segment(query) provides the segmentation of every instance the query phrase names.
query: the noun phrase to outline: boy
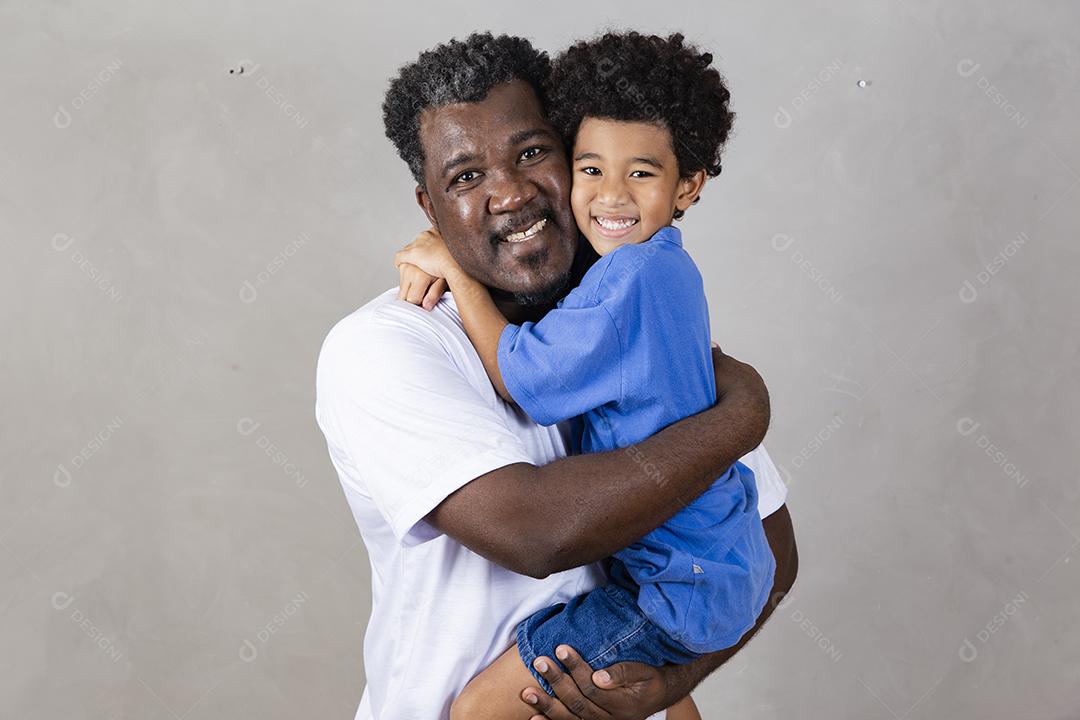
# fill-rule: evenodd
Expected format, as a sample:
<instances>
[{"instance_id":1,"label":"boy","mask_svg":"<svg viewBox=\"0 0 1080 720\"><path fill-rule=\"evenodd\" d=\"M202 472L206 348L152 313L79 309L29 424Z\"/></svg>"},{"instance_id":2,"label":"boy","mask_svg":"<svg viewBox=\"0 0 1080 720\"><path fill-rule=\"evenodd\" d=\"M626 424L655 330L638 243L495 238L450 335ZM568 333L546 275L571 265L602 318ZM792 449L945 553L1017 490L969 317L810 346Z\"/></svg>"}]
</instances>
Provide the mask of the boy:
<instances>
[{"instance_id":1,"label":"boy","mask_svg":"<svg viewBox=\"0 0 1080 720\"><path fill-rule=\"evenodd\" d=\"M400 297L438 297L444 280L452 291L466 331L498 393L544 425L572 419L573 447L581 453L622 448L714 403L715 388L710 356L709 317L700 275L671 224L697 201L706 178L720 173L719 152L732 126L728 92L709 55L683 44L683 38L611 33L571 47L554 63L549 101L552 121L572 148L573 176L571 203L579 229L600 257L571 292L539 322L513 326L499 313L486 288L462 272L435 231L426 231L394 258L402 274ZM771 589L775 565L758 516L755 480L750 470L738 462L699 497L664 524L608 560L609 584L528 617L517 629L517 643L469 683L451 708L451 718L529 718L515 693L532 678L548 693L554 692L531 663L542 654L553 658L556 644L570 641L593 668L629 660L651 664L682 663L735 644L754 623ZM522 230L497 241L524 245L543 232L548 219L523 213ZM464 168L452 181L457 192L483 192L484 174ZM669 720L700 718L688 697L668 710ZM526 150L520 162L538 157Z\"/></svg>"}]
</instances>

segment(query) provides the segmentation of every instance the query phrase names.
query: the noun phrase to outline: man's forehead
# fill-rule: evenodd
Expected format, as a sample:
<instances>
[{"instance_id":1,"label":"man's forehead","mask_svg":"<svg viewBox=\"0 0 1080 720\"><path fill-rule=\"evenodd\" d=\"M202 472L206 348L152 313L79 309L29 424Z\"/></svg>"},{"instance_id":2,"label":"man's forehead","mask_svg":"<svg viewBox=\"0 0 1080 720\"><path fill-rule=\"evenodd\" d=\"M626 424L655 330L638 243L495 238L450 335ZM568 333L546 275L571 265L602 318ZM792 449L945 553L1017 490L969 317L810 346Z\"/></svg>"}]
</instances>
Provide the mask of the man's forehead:
<instances>
[{"instance_id":1,"label":"man's forehead","mask_svg":"<svg viewBox=\"0 0 1080 720\"><path fill-rule=\"evenodd\" d=\"M523 81L517 80L496 85L481 101L454 103L425 108L419 115L420 138L427 157L433 159L464 151L474 151L514 144L523 133L538 129L551 130L550 124L532 87Z\"/></svg>"}]
</instances>

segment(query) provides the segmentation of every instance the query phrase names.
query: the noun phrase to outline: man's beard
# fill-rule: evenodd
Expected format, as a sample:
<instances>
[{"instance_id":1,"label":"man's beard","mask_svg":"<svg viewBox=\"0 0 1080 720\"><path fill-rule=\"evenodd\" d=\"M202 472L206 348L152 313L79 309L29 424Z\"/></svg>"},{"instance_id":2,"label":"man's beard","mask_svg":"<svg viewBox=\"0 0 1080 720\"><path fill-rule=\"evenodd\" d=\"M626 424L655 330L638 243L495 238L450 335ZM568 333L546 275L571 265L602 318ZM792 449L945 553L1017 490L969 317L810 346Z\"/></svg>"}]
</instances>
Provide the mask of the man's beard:
<instances>
[{"instance_id":1,"label":"man's beard","mask_svg":"<svg viewBox=\"0 0 1080 720\"><path fill-rule=\"evenodd\" d=\"M552 305L569 290L569 284L573 269L572 265L566 271L555 277L551 277L539 288L514 292L489 288L494 299L513 302L521 307L538 307ZM523 218L514 218L512 222L508 221L503 229L490 235L491 245L497 248L512 228L531 224L542 219L547 221L552 230L556 232L562 232L562 224L551 207L542 207ZM529 270L543 276L550 259L550 249L545 248L520 260Z\"/></svg>"},{"instance_id":2,"label":"man's beard","mask_svg":"<svg viewBox=\"0 0 1080 720\"><path fill-rule=\"evenodd\" d=\"M512 298L519 306L530 307L536 307L554 304L568 292L570 283L571 274L569 270L560 277L554 279L548 286L533 291L513 293Z\"/></svg>"},{"instance_id":3,"label":"man's beard","mask_svg":"<svg viewBox=\"0 0 1080 720\"><path fill-rule=\"evenodd\" d=\"M571 288L579 284L585 273L599 257L588 242L579 233L577 248L572 262L569 268L559 276L552 278L550 282L539 288L527 291L509 292L493 288L488 288L495 300L511 300L521 307L540 308L554 305L568 293ZM528 258L526 262L531 266L541 268L547 263L547 251Z\"/></svg>"},{"instance_id":4,"label":"man's beard","mask_svg":"<svg viewBox=\"0 0 1080 720\"><path fill-rule=\"evenodd\" d=\"M572 266L559 276L551 278L549 282L540 287L523 291L511 292L495 288L489 288L493 299L498 300L511 301L520 306L533 308L553 305L567 293L570 288L574 268ZM543 251L524 260L526 264L534 268L542 268L548 263L548 251Z\"/></svg>"}]
</instances>

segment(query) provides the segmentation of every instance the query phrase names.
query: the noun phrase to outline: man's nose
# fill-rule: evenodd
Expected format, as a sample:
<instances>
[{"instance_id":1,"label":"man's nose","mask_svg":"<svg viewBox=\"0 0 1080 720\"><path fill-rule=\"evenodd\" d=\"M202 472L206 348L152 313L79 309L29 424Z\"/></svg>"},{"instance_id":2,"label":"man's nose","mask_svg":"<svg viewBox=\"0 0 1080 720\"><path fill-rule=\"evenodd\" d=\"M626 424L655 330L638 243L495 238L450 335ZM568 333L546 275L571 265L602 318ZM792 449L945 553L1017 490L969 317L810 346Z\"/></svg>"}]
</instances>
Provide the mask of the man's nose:
<instances>
[{"instance_id":1,"label":"man's nose","mask_svg":"<svg viewBox=\"0 0 1080 720\"><path fill-rule=\"evenodd\" d=\"M536 185L525 175L515 170L495 176L489 199L489 209L492 214L512 213L518 211L536 197L538 191Z\"/></svg>"}]
</instances>

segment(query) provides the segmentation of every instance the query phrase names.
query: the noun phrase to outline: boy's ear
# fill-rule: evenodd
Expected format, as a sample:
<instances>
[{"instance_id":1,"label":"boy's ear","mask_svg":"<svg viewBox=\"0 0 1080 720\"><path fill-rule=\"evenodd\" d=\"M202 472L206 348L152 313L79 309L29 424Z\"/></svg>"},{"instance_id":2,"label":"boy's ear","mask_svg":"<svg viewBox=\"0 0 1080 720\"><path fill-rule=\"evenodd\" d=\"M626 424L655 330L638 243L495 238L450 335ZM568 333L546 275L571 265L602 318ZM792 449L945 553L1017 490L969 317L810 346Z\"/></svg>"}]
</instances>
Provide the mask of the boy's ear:
<instances>
[{"instance_id":1,"label":"boy's ear","mask_svg":"<svg viewBox=\"0 0 1080 720\"><path fill-rule=\"evenodd\" d=\"M676 197L676 209L680 211L685 211L697 200L702 190L706 180L706 171L702 169L694 172L691 176L685 178L681 178L679 182L679 191Z\"/></svg>"},{"instance_id":2,"label":"boy's ear","mask_svg":"<svg viewBox=\"0 0 1080 720\"><path fill-rule=\"evenodd\" d=\"M432 227L438 230L438 224L433 205L430 195L424 187L417 185L415 189L415 193L416 201L426 216Z\"/></svg>"}]
</instances>

